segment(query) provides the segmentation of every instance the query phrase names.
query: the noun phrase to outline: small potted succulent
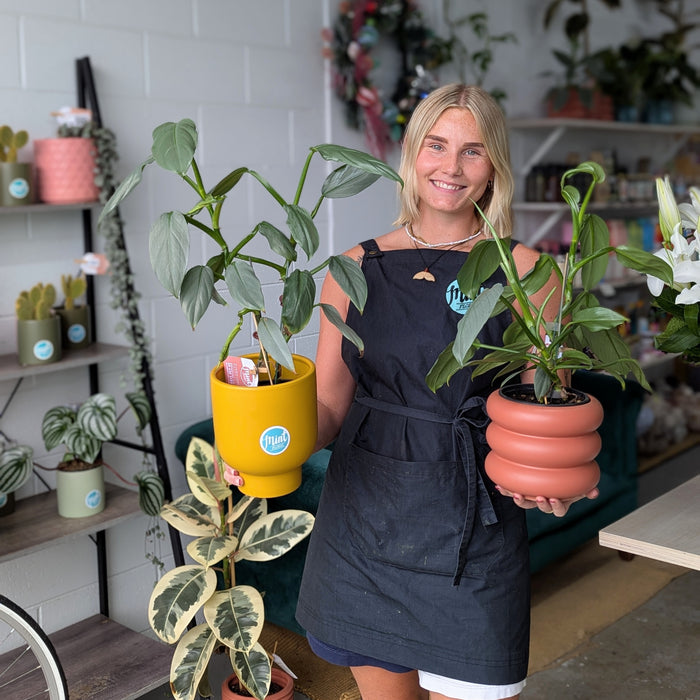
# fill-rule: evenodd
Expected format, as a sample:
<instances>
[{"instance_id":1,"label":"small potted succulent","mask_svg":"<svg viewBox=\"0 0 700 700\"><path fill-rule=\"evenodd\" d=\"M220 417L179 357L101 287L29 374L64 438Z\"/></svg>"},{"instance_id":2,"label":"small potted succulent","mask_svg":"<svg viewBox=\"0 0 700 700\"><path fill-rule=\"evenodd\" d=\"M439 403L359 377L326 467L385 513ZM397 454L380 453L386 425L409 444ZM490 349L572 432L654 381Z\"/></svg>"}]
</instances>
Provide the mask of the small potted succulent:
<instances>
[{"instance_id":1,"label":"small potted succulent","mask_svg":"<svg viewBox=\"0 0 700 700\"><path fill-rule=\"evenodd\" d=\"M216 283L222 283L238 308L237 321L226 339L210 378L216 444L224 460L241 472L243 493L265 497L280 496L299 487L302 464L312 452L316 439L315 367L310 359L291 353L287 342L309 324L315 307L320 307L326 318L362 351L362 341L347 327L334 307L316 302L316 277L327 268L355 306L362 310L366 297L366 284L358 263L343 255L333 255L316 264L303 265L302 256L310 260L319 249L320 236L313 220L325 198L350 197L362 191L382 176L400 182L399 176L385 163L363 152L328 144L310 147L293 197L288 200L259 173L247 167L237 167L212 186L205 185L195 154L199 142L196 124L187 118L177 123L168 122L154 129L151 155L124 180L104 207L100 222L141 182L143 170L152 163L175 174L193 190L195 198L187 210L163 213L151 228L149 246L152 266L162 286L178 299L193 329L211 303L225 303ZM246 176L258 182L286 216L287 232L264 220L237 240L227 241L220 226L221 211L231 190ZM318 198L307 209L300 203L312 158L317 154L325 160L341 164L324 181ZM259 342L259 352L230 363L231 375L237 375L238 383L231 383L226 361L229 347L248 317ZM191 231L209 238L219 250L205 265L188 265ZM281 302L267 303L258 274L261 269L274 273L283 287ZM264 238L271 252L268 257L249 252L249 244Z\"/></svg>"},{"instance_id":2,"label":"small potted succulent","mask_svg":"<svg viewBox=\"0 0 700 700\"><path fill-rule=\"evenodd\" d=\"M644 374L617 329L626 319L618 313L600 305L593 291L605 274L609 255L614 254L622 265L670 283L673 270L658 257L632 246L610 247L608 227L600 217L586 212L594 187L606 177L598 163L586 162L562 174L560 193L571 209L573 233L562 270L553 256L542 253L533 269L520 278L507 240L498 238L489 221L485 221L493 236L476 244L458 275L460 290L472 302L458 326L456 338L441 354L427 376L428 385L436 392L457 371L468 366L474 377L492 370L502 386L490 394L485 406L491 422L485 435L492 449L486 459L486 471L494 482L519 495L570 498L589 492L596 484L600 473L594 459L601 446L596 430L604 415L598 401L568 386L571 373L577 370L604 370L623 384L629 374L648 389ZM502 313L513 316L500 345L486 344L479 335L487 320ZM558 279L558 287L539 307L530 298L554 276ZM482 284L500 267L507 282L483 289ZM568 182L583 173L590 177L590 183L583 193ZM525 367L535 371L533 384L513 384ZM555 318L547 321L547 312Z\"/></svg>"},{"instance_id":3,"label":"small potted succulent","mask_svg":"<svg viewBox=\"0 0 700 700\"><path fill-rule=\"evenodd\" d=\"M195 700L198 692L205 697L211 696L207 668L214 653L225 653L230 660L234 675L225 680L222 687L222 698L240 697L232 689L242 685L252 697L262 700L267 697L292 698L293 682L271 666L271 657L258 641L264 624L264 606L262 594L250 585L236 585L235 563L242 560L267 561L281 556L309 534L315 520L310 513L290 509L267 513L267 500L245 496L236 501L230 483L235 483L238 477L221 462L218 452L204 440L194 437L189 444L186 460L186 475L190 491L162 507L161 516L177 530L194 538L186 548L195 563L177 567L165 573L154 588L149 604L149 622L156 635L168 644L177 644L173 656L170 675L170 688L175 700ZM286 688L286 694L269 695L273 681ZM203 613L203 619L195 620L197 613Z\"/></svg>"},{"instance_id":4,"label":"small potted succulent","mask_svg":"<svg viewBox=\"0 0 700 700\"><path fill-rule=\"evenodd\" d=\"M9 206L31 204L34 200L34 194L32 168L30 163L18 163L18 150L27 144L29 139L28 132L24 130L14 132L9 125L2 125L0 129L0 206Z\"/></svg>"},{"instance_id":5,"label":"small potted succulent","mask_svg":"<svg viewBox=\"0 0 700 700\"><path fill-rule=\"evenodd\" d=\"M87 304L79 305L75 302L87 292L87 282L84 274L75 276L69 275L61 275L61 287L64 297L64 302L62 306L57 308L56 311L61 321L63 348L67 350L77 350L88 346L91 342L90 319L90 310Z\"/></svg>"},{"instance_id":6,"label":"small potted succulent","mask_svg":"<svg viewBox=\"0 0 700 700\"><path fill-rule=\"evenodd\" d=\"M56 298L56 290L53 284L36 283L29 291L25 290L20 293L15 303L15 308L17 319L17 342L19 363L23 366L45 364L56 362L61 359L62 352L61 337L61 326L60 321L53 308Z\"/></svg>"},{"instance_id":7,"label":"small potted succulent","mask_svg":"<svg viewBox=\"0 0 700 700\"><path fill-rule=\"evenodd\" d=\"M105 508L104 466L108 468L120 479L129 485L138 485L139 491L139 504L144 513L151 516L158 515L164 499L164 487L159 475L147 470L136 474L134 484L124 479L100 457L103 444L117 437L117 422L131 409L136 418L136 428L139 433L147 426L150 418L150 404L143 391L125 394L129 406L118 415L115 397L105 393L94 394L79 406L56 406L47 411L42 420L42 436L47 451L63 444L66 452L57 468L57 498L59 515L69 518L87 517L101 512Z\"/></svg>"}]
</instances>

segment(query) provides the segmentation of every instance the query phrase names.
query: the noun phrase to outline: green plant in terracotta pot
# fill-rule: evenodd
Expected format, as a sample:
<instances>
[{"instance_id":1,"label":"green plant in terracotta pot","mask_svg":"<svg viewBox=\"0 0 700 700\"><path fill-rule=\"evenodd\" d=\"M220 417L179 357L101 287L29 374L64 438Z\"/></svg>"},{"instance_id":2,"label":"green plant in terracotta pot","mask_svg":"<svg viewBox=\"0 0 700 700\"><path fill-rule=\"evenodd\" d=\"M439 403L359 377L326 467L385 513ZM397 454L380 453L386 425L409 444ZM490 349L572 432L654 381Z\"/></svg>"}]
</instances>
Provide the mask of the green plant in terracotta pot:
<instances>
[{"instance_id":1,"label":"green plant in terracotta pot","mask_svg":"<svg viewBox=\"0 0 700 700\"><path fill-rule=\"evenodd\" d=\"M314 520L312 514L291 509L268 513L266 500L244 496L234 502L234 493L230 485L238 478L219 458L218 452L203 439L192 438L186 456L186 475L190 492L164 505L160 514L171 526L194 538L186 550L195 563L177 567L164 574L153 590L149 604L149 622L156 635L167 643L176 644L170 671L170 688L175 700L194 700L198 692L204 697L211 697L207 668L214 653L227 654L236 679L258 700L268 697L272 678L271 657L259 642L264 620L264 605L262 595L252 586L236 584L235 563L244 560L260 562L274 559L285 553L310 533ZM197 613L204 613L199 621L195 620ZM232 679L228 678L224 683L227 688Z\"/></svg>"},{"instance_id":2,"label":"green plant in terracotta pot","mask_svg":"<svg viewBox=\"0 0 700 700\"><path fill-rule=\"evenodd\" d=\"M107 467L120 479L129 485L138 486L140 507L145 514L153 517L158 514L164 499L164 488L161 478L152 471L145 470L135 475L135 484L126 480L100 458L103 444L116 438L118 430L118 421L131 409L136 419L136 429L139 433L147 426L150 419L150 403L143 392L126 393L128 407L118 415L116 401L113 396L105 393L94 394L77 407L68 405L57 406L48 410L42 419L42 436L47 451L63 445L66 451L57 469L57 494L59 514L65 517L86 517L100 512L105 508L104 475L103 467Z\"/></svg>"},{"instance_id":3,"label":"green plant in terracotta pot","mask_svg":"<svg viewBox=\"0 0 700 700\"><path fill-rule=\"evenodd\" d=\"M287 199L258 172L248 167L237 167L212 186L205 185L197 159L198 131L193 121L186 119L176 123L168 122L155 128L150 156L122 182L104 208L99 221L108 216L141 181L144 168L154 163L186 183L195 196L189 209L163 213L150 230L149 245L152 267L163 287L179 300L185 316L194 329L211 303L226 303L216 284L223 285L237 307L237 321L223 344L218 364L211 373L211 389L216 442L224 460L241 471L243 492L266 497L283 495L300 485L300 466L312 451L316 438L315 368L310 360L291 353L288 342L307 327L316 306L362 353L362 342L332 306L316 303L316 277L327 269L357 308L363 309L367 290L359 264L343 255L332 255L316 264L310 262L319 248L320 238L314 219L325 199L355 196L383 176L400 183L398 175L382 161L357 150L326 144L310 148L292 197ZM220 225L223 207L231 191L247 177L256 181L270 197L286 220L286 231L264 219L233 241L226 237ZM229 375L225 361L232 343L249 318L259 344L259 352L237 361L230 370L240 378L238 385L226 381ZM316 153L324 160L341 164L325 178L319 195L305 207L301 202L311 162ZM192 233L208 238L218 251L204 264L188 264ZM283 288L281 303L266 300L259 275L261 270L274 275ZM253 242L266 244L270 253L250 252ZM243 386L251 376L258 387ZM281 475L279 481L268 474Z\"/></svg>"},{"instance_id":4,"label":"green plant in terracotta pot","mask_svg":"<svg viewBox=\"0 0 700 700\"><path fill-rule=\"evenodd\" d=\"M20 130L15 133L9 125L2 125L0 129L0 206L24 205L33 202L34 195L32 165L28 163L18 163L18 151L28 143L29 137L27 130Z\"/></svg>"},{"instance_id":5,"label":"green plant in terracotta pot","mask_svg":"<svg viewBox=\"0 0 700 700\"><path fill-rule=\"evenodd\" d=\"M35 365L52 363L61 359L61 327L59 318L54 312L53 308L56 298L56 291L53 284L36 283L31 289L22 291L16 299L15 308L17 319L17 338L18 358L21 365Z\"/></svg>"},{"instance_id":6,"label":"green plant in terracotta pot","mask_svg":"<svg viewBox=\"0 0 700 700\"><path fill-rule=\"evenodd\" d=\"M57 309L57 313L61 319L63 348L68 349L80 349L88 346L91 341L89 307L85 304L81 305L77 304L77 300L84 296L87 290L87 282L85 276L81 274L75 277L68 275L61 275L61 287L64 297L63 306Z\"/></svg>"},{"instance_id":7,"label":"green plant in terracotta pot","mask_svg":"<svg viewBox=\"0 0 700 700\"><path fill-rule=\"evenodd\" d=\"M520 279L507 239L499 239L489 221L485 221L493 236L475 245L457 278L462 293L472 301L458 328L456 338L441 354L427 376L428 385L434 391L447 382L454 373L467 366L475 376L493 370L503 386L488 397L486 408L492 422L486 433L492 449L486 459L486 471L495 482L514 493L529 496L545 495L560 498L571 498L588 492L596 485L599 473L594 460L601 444L594 434L602 418L602 409L595 407L596 401L569 387L570 373L581 369L606 371L623 385L628 374L649 389L639 363L631 357L630 349L616 329L627 320L618 313L601 305L593 292L605 273L609 256L614 254L622 265L668 282L672 277L672 269L658 257L632 246L610 247L607 225L599 216L586 212L594 187L606 178L602 167L589 161L564 173L561 179L561 195L572 211L573 236L562 266L549 254L541 254L533 269ZM502 313L512 314L512 322L503 334L502 346L485 344L478 335L488 319ZM515 440L541 417L554 422L535 438L527 438L521 447ZM556 437L574 437L579 424L585 427L583 452L576 452L575 442L569 438L561 448L552 441ZM558 283L539 307L532 300L532 296L554 277ZM500 266L508 283L483 289L483 283ZM584 194L567 182L583 172L592 178ZM534 373L532 385L512 384L526 368ZM591 415L578 419L571 409L578 405L592 408ZM519 472L514 476L509 472L520 454L523 458ZM499 425L495 417L505 416L506 426Z\"/></svg>"}]
</instances>

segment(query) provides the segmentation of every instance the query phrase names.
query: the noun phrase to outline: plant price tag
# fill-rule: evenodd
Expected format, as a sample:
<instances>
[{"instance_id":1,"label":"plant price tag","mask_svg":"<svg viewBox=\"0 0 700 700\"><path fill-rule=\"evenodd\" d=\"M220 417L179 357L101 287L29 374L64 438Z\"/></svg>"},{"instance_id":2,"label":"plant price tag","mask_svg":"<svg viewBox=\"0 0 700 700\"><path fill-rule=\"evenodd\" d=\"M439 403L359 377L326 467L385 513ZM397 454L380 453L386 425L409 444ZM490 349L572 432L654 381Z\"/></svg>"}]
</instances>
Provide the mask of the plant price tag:
<instances>
[{"instance_id":1,"label":"plant price tag","mask_svg":"<svg viewBox=\"0 0 700 700\"><path fill-rule=\"evenodd\" d=\"M258 373L256 365L251 359L234 356L229 356L224 361L224 376L226 383L239 386L254 387L258 386Z\"/></svg>"}]
</instances>

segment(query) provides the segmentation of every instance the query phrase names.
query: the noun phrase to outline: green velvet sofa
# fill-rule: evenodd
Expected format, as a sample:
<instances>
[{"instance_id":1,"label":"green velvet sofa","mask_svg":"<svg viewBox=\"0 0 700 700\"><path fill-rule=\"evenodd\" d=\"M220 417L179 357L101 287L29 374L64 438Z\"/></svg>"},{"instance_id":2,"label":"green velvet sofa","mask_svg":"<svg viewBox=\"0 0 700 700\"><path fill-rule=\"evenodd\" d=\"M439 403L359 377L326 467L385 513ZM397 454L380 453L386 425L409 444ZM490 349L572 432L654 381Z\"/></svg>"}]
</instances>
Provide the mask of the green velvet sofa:
<instances>
[{"instance_id":1,"label":"green velvet sofa","mask_svg":"<svg viewBox=\"0 0 700 700\"><path fill-rule=\"evenodd\" d=\"M606 416L599 430L602 440L602 449L597 461L601 469L600 496L594 500L585 500L575 503L563 519L532 510L527 511L532 573L537 571L594 537L601 528L633 510L637 504L637 476L636 423L644 393L639 384L630 380L623 391L617 381L606 375L587 372L577 372L574 376L574 386L597 397L603 405ZM236 565L237 582L254 586L264 594L266 618L276 624L303 634L294 615L307 544L307 539L277 560L270 562L241 562ZM268 500L270 511L290 508L301 509L315 514L331 450L324 449L312 455L302 468L302 486L287 496ZM213 430L211 418L190 426L179 436L175 449L178 458L184 465L188 444L194 435L213 443Z\"/></svg>"}]
</instances>

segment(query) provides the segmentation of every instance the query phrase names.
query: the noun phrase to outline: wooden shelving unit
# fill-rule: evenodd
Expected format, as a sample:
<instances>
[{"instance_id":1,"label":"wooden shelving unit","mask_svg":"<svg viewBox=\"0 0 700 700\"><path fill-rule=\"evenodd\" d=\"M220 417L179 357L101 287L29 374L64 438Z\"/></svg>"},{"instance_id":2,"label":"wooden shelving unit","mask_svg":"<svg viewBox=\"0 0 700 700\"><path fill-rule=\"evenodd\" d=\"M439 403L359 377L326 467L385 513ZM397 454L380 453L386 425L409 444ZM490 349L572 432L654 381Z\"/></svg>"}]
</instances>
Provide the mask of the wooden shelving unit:
<instances>
[{"instance_id":1,"label":"wooden shelving unit","mask_svg":"<svg viewBox=\"0 0 700 700\"><path fill-rule=\"evenodd\" d=\"M55 647L67 678L71 700L129 700L138 698L168 681L172 650L169 646L131 630L102 615L95 615L49 635ZM106 494L106 507L103 512L87 518L67 519L57 515L56 495L54 491L17 501L15 512L3 518L0 542L0 563L49 548L64 541L110 528L140 513L136 493L109 483ZM4 667L0 656L0 668Z\"/></svg>"}]
</instances>

